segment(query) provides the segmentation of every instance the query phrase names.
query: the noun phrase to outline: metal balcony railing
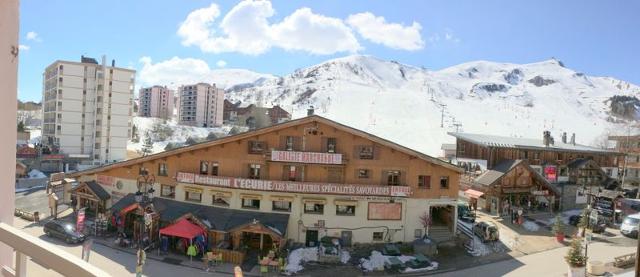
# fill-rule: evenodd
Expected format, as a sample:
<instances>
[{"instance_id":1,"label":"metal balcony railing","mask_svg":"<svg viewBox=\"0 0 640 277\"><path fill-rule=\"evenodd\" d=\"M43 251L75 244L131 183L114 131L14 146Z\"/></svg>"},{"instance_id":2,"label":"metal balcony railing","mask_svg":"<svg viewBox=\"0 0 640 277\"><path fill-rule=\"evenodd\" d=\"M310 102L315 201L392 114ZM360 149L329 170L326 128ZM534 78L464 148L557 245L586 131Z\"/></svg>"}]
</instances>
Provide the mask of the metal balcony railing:
<instances>
[{"instance_id":1,"label":"metal balcony railing","mask_svg":"<svg viewBox=\"0 0 640 277\"><path fill-rule=\"evenodd\" d=\"M0 222L0 241L5 244L14 249L16 254L15 263L12 267L8 265L2 265L1 271L0 275L21 277L28 276L27 257L31 257L32 260L65 276L110 276L109 274L89 263L49 243L28 234L4 222Z\"/></svg>"}]
</instances>

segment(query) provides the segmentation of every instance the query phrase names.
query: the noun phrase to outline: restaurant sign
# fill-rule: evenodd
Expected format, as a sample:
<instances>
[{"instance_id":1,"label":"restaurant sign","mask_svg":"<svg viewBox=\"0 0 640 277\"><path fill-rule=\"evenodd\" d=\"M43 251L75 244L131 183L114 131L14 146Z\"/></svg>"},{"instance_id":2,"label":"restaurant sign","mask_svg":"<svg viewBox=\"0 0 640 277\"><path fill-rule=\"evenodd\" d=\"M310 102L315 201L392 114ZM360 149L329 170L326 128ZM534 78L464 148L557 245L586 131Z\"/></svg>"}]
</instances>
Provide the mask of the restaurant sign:
<instances>
[{"instance_id":1,"label":"restaurant sign","mask_svg":"<svg viewBox=\"0 0 640 277\"><path fill-rule=\"evenodd\" d=\"M288 162L306 163L319 164L342 164L342 154L330 153L307 152L291 151L281 151L273 150L271 154L271 161Z\"/></svg>"},{"instance_id":2,"label":"restaurant sign","mask_svg":"<svg viewBox=\"0 0 640 277\"><path fill-rule=\"evenodd\" d=\"M384 196L407 197L412 193L410 187L406 186L390 186L347 184L301 182L249 179L203 175L191 173L179 172L177 175L177 181L183 183L199 184L227 188L232 188L252 190L281 192L300 193L309 193L368 196Z\"/></svg>"}]
</instances>

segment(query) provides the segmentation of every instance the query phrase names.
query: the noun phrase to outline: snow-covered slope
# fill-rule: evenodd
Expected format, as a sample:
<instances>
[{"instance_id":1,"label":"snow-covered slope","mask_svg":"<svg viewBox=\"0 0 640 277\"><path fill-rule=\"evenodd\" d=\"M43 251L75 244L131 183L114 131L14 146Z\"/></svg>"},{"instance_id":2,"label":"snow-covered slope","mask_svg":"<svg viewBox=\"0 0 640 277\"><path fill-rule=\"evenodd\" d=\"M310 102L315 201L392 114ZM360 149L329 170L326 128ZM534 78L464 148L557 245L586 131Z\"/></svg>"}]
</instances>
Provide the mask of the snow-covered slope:
<instances>
[{"instance_id":1,"label":"snow-covered slope","mask_svg":"<svg viewBox=\"0 0 640 277\"><path fill-rule=\"evenodd\" d=\"M588 76L567 68L559 61L554 59L530 64L514 64L483 61L470 62L437 71L433 71L367 56L355 55L332 60L297 71L284 77L265 79L253 84L227 89L227 97L233 100L281 105L294 112L294 118L305 116L308 106L315 106L317 114L330 118L432 155L439 157L441 144L455 141L445 133L456 130L468 132L523 137L541 137L543 130L549 130L557 137L563 132L576 133L577 143L591 144L606 131L615 130L625 119L610 112L610 98L617 95L636 96L640 93L640 87L613 78Z\"/></svg>"},{"instance_id":2,"label":"snow-covered slope","mask_svg":"<svg viewBox=\"0 0 640 277\"><path fill-rule=\"evenodd\" d=\"M257 73L249 70L241 69L217 69L212 71L211 78L210 82L215 83L218 87L222 88L227 89L231 88L235 86L241 86L251 84L259 84L265 80L278 78L272 75Z\"/></svg>"}]
</instances>

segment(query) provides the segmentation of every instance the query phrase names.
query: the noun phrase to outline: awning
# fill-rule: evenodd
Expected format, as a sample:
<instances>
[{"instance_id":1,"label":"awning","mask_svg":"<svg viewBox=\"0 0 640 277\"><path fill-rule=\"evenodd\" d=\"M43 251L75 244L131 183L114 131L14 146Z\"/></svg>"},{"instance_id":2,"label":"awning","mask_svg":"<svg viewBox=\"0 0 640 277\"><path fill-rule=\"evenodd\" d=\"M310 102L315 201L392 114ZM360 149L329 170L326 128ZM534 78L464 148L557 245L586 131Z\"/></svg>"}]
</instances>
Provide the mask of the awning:
<instances>
[{"instance_id":1,"label":"awning","mask_svg":"<svg viewBox=\"0 0 640 277\"><path fill-rule=\"evenodd\" d=\"M232 193L227 191L215 190L211 190L211 193L216 196L221 197L230 198L232 195Z\"/></svg>"},{"instance_id":2,"label":"awning","mask_svg":"<svg viewBox=\"0 0 640 277\"><path fill-rule=\"evenodd\" d=\"M326 204L326 200L324 199L308 198L306 198L302 201L306 204L322 204L322 205Z\"/></svg>"},{"instance_id":3,"label":"awning","mask_svg":"<svg viewBox=\"0 0 640 277\"><path fill-rule=\"evenodd\" d=\"M132 204L126 207L120 211L120 214L126 214L138 208L139 205L136 203L134 204Z\"/></svg>"},{"instance_id":4,"label":"awning","mask_svg":"<svg viewBox=\"0 0 640 277\"><path fill-rule=\"evenodd\" d=\"M357 206L358 202L359 201L351 200L346 200L338 199L334 200L334 202L335 205L346 206Z\"/></svg>"},{"instance_id":5,"label":"awning","mask_svg":"<svg viewBox=\"0 0 640 277\"><path fill-rule=\"evenodd\" d=\"M290 196L286 196L272 195L270 198L270 200L275 201L280 201L293 202L293 200L294 198Z\"/></svg>"},{"instance_id":6,"label":"awning","mask_svg":"<svg viewBox=\"0 0 640 277\"><path fill-rule=\"evenodd\" d=\"M203 191L203 189L192 187L184 187L184 191L196 193L202 193Z\"/></svg>"},{"instance_id":7,"label":"awning","mask_svg":"<svg viewBox=\"0 0 640 277\"><path fill-rule=\"evenodd\" d=\"M162 235L180 237L189 239L193 239L195 237L204 233L204 230L199 226L192 223L185 218L184 218L171 225L164 228L160 229L160 234Z\"/></svg>"},{"instance_id":8,"label":"awning","mask_svg":"<svg viewBox=\"0 0 640 277\"><path fill-rule=\"evenodd\" d=\"M481 197L481 196L485 194L483 192L471 189L468 189L464 191L465 196L472 198L476 198L476 199Z\"/></svg>"},{"instance_id":9,"label":"awning","mask_svg":"<svg viewBox=\"0 0 640 277\"><path fill-rule=\"evenodd\" d=\"M253 194L241 194L240 197L242 199L246 199L261 200L262 196L261 195Z\"/></svg>"}]
</instances>

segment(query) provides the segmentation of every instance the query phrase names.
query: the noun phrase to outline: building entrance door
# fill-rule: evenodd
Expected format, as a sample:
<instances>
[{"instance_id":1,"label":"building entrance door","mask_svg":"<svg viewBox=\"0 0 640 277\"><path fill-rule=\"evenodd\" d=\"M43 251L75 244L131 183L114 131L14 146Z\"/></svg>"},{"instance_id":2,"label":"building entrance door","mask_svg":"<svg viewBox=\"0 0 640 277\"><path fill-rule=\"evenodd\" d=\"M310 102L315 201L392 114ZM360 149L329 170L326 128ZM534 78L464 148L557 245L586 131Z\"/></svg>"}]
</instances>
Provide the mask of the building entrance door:
<instances>
[{"instance_id":1,"label":"building entrance door","mask_svg":"<svg viewBox=\"0 0 640 277\"><path fill-rule=\"evenodd\" d=\"M342 231L341 234L341 239L345 247L346 246L351 246L352 236L352 231Z\"/></svg>"},{"instance_id":2,"label":"building entrance door","mask_svg":"<svg viewBox=\"0 0 640 277\"><path fill-rule=\"evenodd\" d=\"M317 246L318 238L318 231L316 230L307 230L306 233L306 246L311 247Z\"/></svg>"}]
</instances>

